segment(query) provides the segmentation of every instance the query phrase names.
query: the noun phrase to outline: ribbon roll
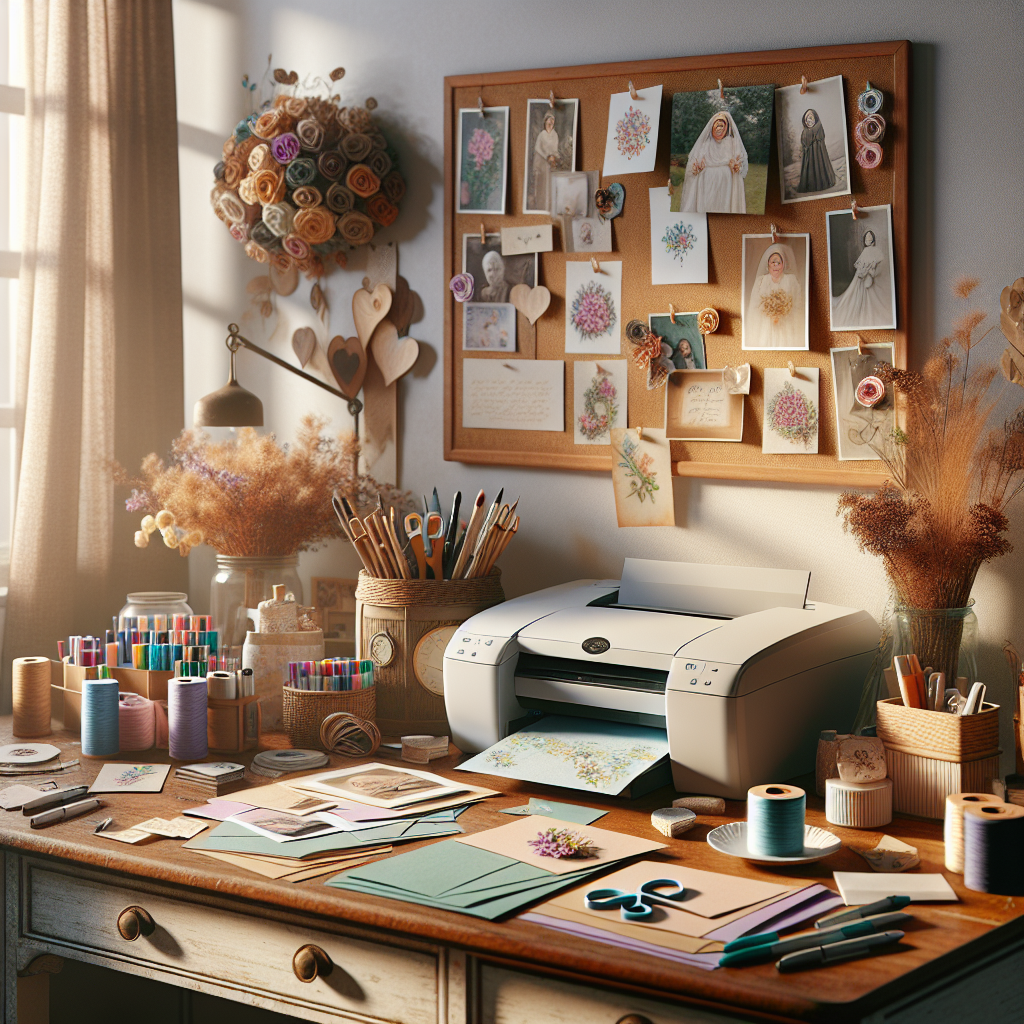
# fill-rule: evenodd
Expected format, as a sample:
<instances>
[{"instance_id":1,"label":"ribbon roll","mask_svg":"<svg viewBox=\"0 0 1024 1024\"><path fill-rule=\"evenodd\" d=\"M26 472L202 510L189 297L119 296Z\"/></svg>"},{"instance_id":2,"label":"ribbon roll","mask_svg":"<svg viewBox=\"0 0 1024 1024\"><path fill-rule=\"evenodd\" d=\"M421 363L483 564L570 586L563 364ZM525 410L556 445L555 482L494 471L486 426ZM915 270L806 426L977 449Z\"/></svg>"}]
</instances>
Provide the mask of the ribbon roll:
<instances>
[{"instance_id":1,"label":"ribbon roll","mask_svg":"<svg viewBox=\"0 0 1024 1024\"><path fill-rule=\"evenodd\" d=\"M155 745L156 731L155 707L153 702L135 693L119 693L119 714L120 748L124 751L139 751L151 749Z\"/></svg>"},{"instance_id":2,"label":"ribbon roll","mask_svg":"<svg viewBox=\"0 0 1024 1024\"><path fill-rule=\"evenodd\" d=\"M881 147L873 143L867 143L858 149L855 158L857 162L863 169L868 170L874 169L881 164L883 157L883 151Z\"/></svg>"},{"instance_id":3,"label":"ribbon roll","mask_svg":"<svg viewBox=\"0 0 1024 1024\"><path fill-rule=\"evenodd\" d=\"M885 136L886 124L885 119L876 113L863 119L855 126L854 133L859 144L863 145L869 143L880 143Z\"/></svg>"},{"instance_id":4,"label":"ribbon roll","mask_svg":"<svg viewBox=\"0 0 1024 1024\"><path fill-rule=\"evenodd\" d=\"M868 115L878 113L882 108L884 101L884 96L881 91L871 86L870 82L866 82L865 90L860 93L858 97L858 108L863 114Z\"/></svg>"}]
</instances>

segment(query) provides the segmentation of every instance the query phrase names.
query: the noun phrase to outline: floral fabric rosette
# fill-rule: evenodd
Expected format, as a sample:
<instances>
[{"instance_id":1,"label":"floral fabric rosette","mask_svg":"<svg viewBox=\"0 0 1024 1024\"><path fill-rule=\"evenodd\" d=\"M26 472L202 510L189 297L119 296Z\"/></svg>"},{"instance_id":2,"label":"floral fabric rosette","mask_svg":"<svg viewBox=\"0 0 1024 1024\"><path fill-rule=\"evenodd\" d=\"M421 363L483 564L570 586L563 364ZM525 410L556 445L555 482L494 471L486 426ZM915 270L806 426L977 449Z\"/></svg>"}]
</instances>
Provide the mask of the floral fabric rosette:
<instances>
[{"instance_id":1,"label":"floral fabric rosette","mask_svg":"<svg viewBox=\"0 0 1024 1024\"><path fill-rule=\"evenodd\" d=\"M321 276L334 262L345 266L347 250L370 242L378 230L395 222L406 188L396 154L368 108L341 106L338 97L278 95L237 124L222 148L222 157L214 168L215 185L210 198L214 212L251 258L284 271L293 265L311 277Z\"/></svg>"}]
</instances>

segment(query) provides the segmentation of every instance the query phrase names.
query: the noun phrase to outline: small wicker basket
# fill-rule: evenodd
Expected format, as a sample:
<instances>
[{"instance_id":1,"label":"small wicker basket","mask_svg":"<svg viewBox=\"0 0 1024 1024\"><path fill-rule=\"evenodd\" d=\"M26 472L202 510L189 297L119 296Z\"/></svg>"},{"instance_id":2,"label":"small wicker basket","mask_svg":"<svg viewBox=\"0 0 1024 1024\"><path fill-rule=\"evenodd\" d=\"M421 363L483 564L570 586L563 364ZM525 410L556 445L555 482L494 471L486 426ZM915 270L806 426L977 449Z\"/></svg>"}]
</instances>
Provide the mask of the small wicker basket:
<instances>
[{"instance_id":1,"label":"small wicker basket","mask_svg":"<svg viewBox=\"0 0 1024 1024\"><path fill-rule=\"evenodd\" d=\"M376 713L376 696L375 687L348 691L309 691L283 686L283 723L293 747L324 749L320 739L320 726L326 716L337 711L347 712L372 722Z\"/></svg>"}]
</instances>

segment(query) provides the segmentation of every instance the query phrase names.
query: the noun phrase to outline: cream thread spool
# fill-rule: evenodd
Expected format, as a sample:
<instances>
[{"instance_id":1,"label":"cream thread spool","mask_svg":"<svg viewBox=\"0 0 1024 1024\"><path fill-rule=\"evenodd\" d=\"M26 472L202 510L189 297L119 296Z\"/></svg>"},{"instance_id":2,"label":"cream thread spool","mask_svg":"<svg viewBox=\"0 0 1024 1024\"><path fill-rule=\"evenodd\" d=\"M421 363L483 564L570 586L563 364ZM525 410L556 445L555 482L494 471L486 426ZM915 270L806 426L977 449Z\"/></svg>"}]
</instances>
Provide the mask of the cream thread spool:
<instances>
[{"instance_id":1,"label":"cream thread spool","mask_svg":"<svg viewBox=\"0 0 1024 1024\"><path fill-rule=\"evenodd\" d=\"M826 819L830 824L856 828L871 828L886 825L892 821L892 780L887 778L871 782L861 783L846 782L838 778L828 778L826 782Z\"/></svg>"},{"instance_id":2,"label":"cream thread spool","mask_svg":"<svg viewBox=\"0 0 1024 1024\"><path fill-rule=\"evenodd\" d=\"M798 787L785 784L767 784L750 788L747 795L747 827L746 834L748 851L756 856L788 857L802 855L804 847L806 796L805 791Z\"/></svg>"},{"instance_id":3,"label":"cream thread spool","mask_svg":"<svg viewBox=\"0 0 1024 1024\"><path fill-rule=\"evenodd\" d=\"M974 793L957 793L949 794L946 799L943 830L944 846L944 866L949 871L964 874L964 851L963 812L965 807L996 804L1004 802L993 794L981 792Z\"/></svg>"},{"instance_id":4,"label":"cream thread spool","mask_svg":"<svg viewBox=\"0 0 1024 1024\"><path fill-rule=\"evenodd\" d=\"M22 657L14 660L12 669L13 735L20 738L31 738L51 735L51 673L50 660L45 657Z\"/></svg>"},{"instance_id":5,"label":"cream thread spool","mask_svg":"<svg viewBox=\"0 0 1024 1024\"><path fill-rule=\"evenodd\" d=\"M207 680L208 698L220 700L234 700L238 698L236 674L232 672L218 670L208 673Z\"/></svg>"}]
</instances>

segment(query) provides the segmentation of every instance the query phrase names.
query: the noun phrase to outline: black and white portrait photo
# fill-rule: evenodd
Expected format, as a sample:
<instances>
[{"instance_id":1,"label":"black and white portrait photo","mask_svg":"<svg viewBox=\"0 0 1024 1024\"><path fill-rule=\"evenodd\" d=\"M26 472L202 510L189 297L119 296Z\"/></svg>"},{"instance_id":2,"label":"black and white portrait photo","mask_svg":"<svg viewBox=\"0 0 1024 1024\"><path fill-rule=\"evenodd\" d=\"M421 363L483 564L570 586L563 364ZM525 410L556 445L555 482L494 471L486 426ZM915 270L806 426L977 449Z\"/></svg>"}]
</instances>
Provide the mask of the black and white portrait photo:
<instances>
[{"instance_id":1,"label":"black and white portrait photo","mask_svg":"<svg viewBox=\"0 0 1024 1024\"><path fill-rule=\"evenodd\" d=\"M472 276L474 280L473 301L485 303L507 303L512 288L518 284L525 284L532 288L537 284L537 253L501 256L501 234L486 234L486 241L483 245L479 234L463 234L463 272Z\"/></svg>"},{"instance_id":2,"label":"black and white portrait photo","mask_svg":"<svg viewBox=\"0 0 1024 1024\"><path fill-rule=\"evenodd\" d=\"M890 205L858 208L858 217L854 219L852 211L831 211L827 216L830 307L830 330L837 331L896 329L895 289Z\"/></svg>"}]
</instances>

